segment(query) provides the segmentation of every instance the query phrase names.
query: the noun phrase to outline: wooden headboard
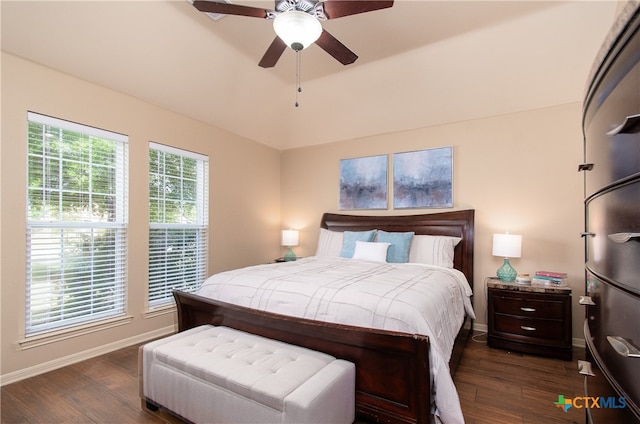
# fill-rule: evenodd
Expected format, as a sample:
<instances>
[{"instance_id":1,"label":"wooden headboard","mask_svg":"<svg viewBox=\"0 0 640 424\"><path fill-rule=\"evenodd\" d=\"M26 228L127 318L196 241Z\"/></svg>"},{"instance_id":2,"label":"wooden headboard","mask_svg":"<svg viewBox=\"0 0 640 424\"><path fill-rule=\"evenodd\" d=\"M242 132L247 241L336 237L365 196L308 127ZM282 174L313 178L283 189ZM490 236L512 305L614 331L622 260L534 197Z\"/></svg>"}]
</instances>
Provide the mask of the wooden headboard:
<instances>
[{"instance_id":1,"label":"wooden headboard","mask_svg":"<svg viewBox=\"0 0 640 424\"><path fill-rule=\"evenodd\" d=\"M469 283L473 289L474 210L460 210L456 211L428 214L392 216L372 216L350 215L327 213L323 214L321 221L321 227L332 231L359 231L377 229L392 232L402 232L413 231L418 235L435 235L459 237L463 240L455 247L454 267L464 273Z\"/></svg>"}]
</instances>

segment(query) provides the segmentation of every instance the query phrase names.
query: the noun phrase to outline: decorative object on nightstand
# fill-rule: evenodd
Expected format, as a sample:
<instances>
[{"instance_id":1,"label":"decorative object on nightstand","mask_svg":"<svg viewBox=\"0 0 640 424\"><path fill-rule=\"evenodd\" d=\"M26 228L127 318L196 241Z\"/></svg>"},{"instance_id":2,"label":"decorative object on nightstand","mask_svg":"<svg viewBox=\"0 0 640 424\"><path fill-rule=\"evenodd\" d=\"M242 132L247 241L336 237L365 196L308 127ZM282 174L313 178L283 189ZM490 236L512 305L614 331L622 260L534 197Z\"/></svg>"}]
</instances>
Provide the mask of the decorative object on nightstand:
<instances>
[{"instance_id":1,"label":"decorative object on nightstand","mask_svg":"<svg viewBox=\"0 0 640 424\"><path fill-rule=\"evenodd\" d=\"M285 261L295 261L297 258L296 254L293 252L292 247L298 245L299 241L299 233L297 230L288 230L283 230L281 236L281 246L288 247L288 251L285 253L284 258Z\"/></svg>"},{"instance_id":2,"label":"decorative object on nightstand","mask_svg":"<svg viewBox=\"0 0 640 424\"><path fill-rule=\"evenodd\" d=\"M568 286L568 277L567 273L562 272L548 271L537 271L534 276L532 282L533 285L548 286L560 287L564 287Z\"/></svg>"},{"instance_id":3,"label":"decorative object on nightstand","mask_svg":"<svg viewBox=\"0 0 640 424\"><path fill-rule=\"evenodd\" d=\"M516 280L517 272L511 265L509 261L510 258L521 258L522 235L509 234L493 234L493 248L492 252L493 256L504 257L504 263L497 271L497 275L500 280L510 282Z\"/></svg>"}]
</instances>

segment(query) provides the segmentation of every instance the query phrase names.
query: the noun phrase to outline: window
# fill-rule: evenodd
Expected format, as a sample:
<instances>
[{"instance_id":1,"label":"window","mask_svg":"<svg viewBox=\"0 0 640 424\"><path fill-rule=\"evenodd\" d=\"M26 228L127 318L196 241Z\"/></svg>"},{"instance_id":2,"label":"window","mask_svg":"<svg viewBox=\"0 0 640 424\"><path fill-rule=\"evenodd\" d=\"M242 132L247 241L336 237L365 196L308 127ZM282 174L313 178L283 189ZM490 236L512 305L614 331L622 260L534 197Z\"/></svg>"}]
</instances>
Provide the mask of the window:
<instances>
[{"instance_id":1,"label":"window","mask_svg":"<svg viewBox=\"0 0 640 424\"><path fill-rule=\"evenodd\" d=\"M26 336L33 335L123 315L125 310L127 211L127 136L29 112L28 117L27 255Z\"/></svg>"},{"instance_id":2,"label":"window","mask_svg":"<svg viewBox=\"0 0 640 424\"><path fill-rule=\"evenodd\" d=\"M153 307L173 302L172 290L179 290L192 292L199 288L206 276L207 268L208 196L208 157L198 154L150 142L149 179L149 219L150 223L149 242L149 305Z\"/></svg>"}]
</instances>

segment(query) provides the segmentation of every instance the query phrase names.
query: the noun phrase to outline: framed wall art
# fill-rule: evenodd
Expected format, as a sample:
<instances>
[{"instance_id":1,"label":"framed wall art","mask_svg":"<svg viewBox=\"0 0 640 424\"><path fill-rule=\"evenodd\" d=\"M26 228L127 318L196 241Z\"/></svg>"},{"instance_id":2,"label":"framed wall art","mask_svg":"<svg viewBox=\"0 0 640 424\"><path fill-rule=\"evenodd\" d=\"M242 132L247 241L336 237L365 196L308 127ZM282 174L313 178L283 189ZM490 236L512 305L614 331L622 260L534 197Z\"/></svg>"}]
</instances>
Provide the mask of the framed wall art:
<instances>
[{"instance_id":1,"label":"framed wall art","mask_svg":"<svg viewBox=\"0 0 640 424\"><path fill-rule=\"evenodd\" d=\"M452 188L453 164L453 147L443 147L418 151L395 153L393 157L393 186L394 190L393 207L397 209L410 208L440 208L453 207L453 192Z\"/></svg>"},{"instance_id":2,"label":"framed wall art","mask_svg":"<svg viewBox=\"0 0 640 424\"><path fill-rule=\"evenodd\" d=\"M388 209L388 155L380 155L367 157L347 159L340 160L340 182L339 205L339 210L368 209Z\"/></svg>"}]
</instances>

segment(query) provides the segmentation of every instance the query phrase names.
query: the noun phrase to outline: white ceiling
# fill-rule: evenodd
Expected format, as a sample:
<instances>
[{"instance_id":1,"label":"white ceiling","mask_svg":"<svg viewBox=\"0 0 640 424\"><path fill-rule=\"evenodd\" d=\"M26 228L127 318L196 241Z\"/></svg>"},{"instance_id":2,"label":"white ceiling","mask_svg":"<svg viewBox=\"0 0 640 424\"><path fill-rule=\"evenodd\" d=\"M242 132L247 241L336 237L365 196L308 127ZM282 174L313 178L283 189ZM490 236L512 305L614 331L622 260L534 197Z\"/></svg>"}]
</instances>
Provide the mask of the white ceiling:
<instances>
[{"instance_id":1,"label":"white ceiling","mask_svg":"<svg viewBox=\"0 0 640 424\"><path fill-rule=\"evenodd\" d=\"M2 49L6 51L277 148L285 149L393 132L459 120L479 118L580 100L591 63L613 19L617 3L609 1L425 1L397 0L392 8L326 21L322 26L360 57L353 65L343 66L314 44L302 53L300 108L295 108L295 53L287 49L275 68L263 69L256 65L275 36L269 20L228 15L216 23L184 0L104 1L1 1ZM237 3L273 9L273 1L233 1Z\"/></svg>"}]
</instances>

